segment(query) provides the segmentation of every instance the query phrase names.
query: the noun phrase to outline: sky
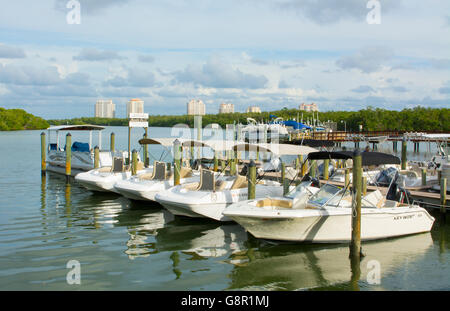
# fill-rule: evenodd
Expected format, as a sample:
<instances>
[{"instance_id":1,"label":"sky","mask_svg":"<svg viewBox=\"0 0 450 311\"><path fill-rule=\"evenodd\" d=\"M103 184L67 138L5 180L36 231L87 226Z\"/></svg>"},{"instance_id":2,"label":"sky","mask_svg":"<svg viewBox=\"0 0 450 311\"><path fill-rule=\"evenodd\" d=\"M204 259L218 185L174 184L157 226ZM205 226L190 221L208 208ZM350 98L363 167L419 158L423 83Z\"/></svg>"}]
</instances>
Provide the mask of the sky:
<instances>
[{"instance_id":1,"label":"sky","mask_svg":"<svg viewBox=\"0 0 450 311\"><path fill-rule=\"evenodd\" d=\"M48 119L93 116L96 99L112 99L116 106L116 117L125 117L127 100L140 97L145 103L145 112L154 115L186 114L186 103L191 99L201 99L206 105L206 113L218 113L220 103L233 103L237 112L244 112L248 106L256 105L265 111L297 107L302 103L317 103L320 111L339 110L359 110L369 106L397 110L418 106L450 108L450 1L388 0L215 0L44 0L36 1L16 0L2 3L0 13L0 108L19 108Z\"/></svg>"}]
</instances>

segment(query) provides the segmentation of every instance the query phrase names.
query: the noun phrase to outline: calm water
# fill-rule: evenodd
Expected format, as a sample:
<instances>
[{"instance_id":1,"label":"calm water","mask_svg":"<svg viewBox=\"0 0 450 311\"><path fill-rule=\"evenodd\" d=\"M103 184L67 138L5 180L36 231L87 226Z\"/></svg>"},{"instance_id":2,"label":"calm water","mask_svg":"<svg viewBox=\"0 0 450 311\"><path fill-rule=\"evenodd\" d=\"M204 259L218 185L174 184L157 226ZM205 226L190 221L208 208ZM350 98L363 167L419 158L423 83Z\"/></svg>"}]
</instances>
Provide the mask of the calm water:
<instances>
[{"instance_id":1,"label":"calm water","mask_svg":"<svg viewBox=\"0 0 450 311\"><path fill-rule=\"evenodd\" d=\"M356 289L351 283L351 272L347 245L332 246L271 244L255 239L236 224L219 224L211 221L176 218L156 204L135 203L116 195L94 194L74 184L66 186L63 178L49 174L43 180L40 175L40 131L0 132L1 159L0 168L0 290L196 290L261 289L287 290L304 289ZM357 286L362 290L450 290L450 227L436 222L431 233L379 242L363 243L363 250L367 255L361 265L361 276ZM103 134L103 147L108 147L110 131L116 132L116 147L126 149L127 128L107 128ZM81 285L68 285L65 278L69 270L66 266L71 259L81 263ZM380 284L369 284L367 277L373 269L369 262L374 259L380 264L381 277ZM150 129L150 136L157 137L169 136L171 129ZM154 147L151 151L157 159L162 151ZM135 142L143 130L133 130ZM413 156L418 159L430 156L423 153ZM392 148L392 144L386 144L386 148ZM428 151L424 145L421 150Z\"/></svg>"}]
</instances>

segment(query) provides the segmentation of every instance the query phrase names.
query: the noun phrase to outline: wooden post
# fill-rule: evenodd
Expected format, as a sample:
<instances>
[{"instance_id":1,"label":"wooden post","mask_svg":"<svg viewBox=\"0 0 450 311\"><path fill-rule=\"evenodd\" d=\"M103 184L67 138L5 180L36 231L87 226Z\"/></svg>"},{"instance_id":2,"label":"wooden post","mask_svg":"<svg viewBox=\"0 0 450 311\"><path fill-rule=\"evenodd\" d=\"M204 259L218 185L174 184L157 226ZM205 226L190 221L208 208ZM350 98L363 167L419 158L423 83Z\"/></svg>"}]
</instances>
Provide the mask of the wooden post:
<instances>
[{"instance_id":1,"label":"wooden post","mask_svg":"<svg viewBox=\"0 0 450 311\"><path fill-rule=\"evenodd\" d=\"M41 134L41 176L45 176L46 174L46 139L45 137L46 135L43 131Z\"/></svg>"},{"instance_id":2,"label":"wooden post","mask_svg":"<svg viewBox=\"0 0 450 311\"><path fill-rule=\"evenodd\" d=\"M441 214L441 218L445 221L446 215L446 201L447 183L447 178L443 178L441 179L440 188L440 202L441 206L440 210Z\"/></svg>"},{"instance_id":3,"label":"wooden post","mask_svg":"<svg viewBox=\"0 0 450 311\"><path fill-rule=\"evenodd\" d=\"M329 159L325 159L323 162L323 176L324 180L328 180L329 178L329 165L330 161Z\"/></svg>"},{"instance_id":4,"label":"wooden post","mask_svg":"<svg viewBox=\"0 0 450 311\"><path fill-rule=\"evenodd\" d=\"M368 177L364 176L362 178L362 194L364 197L367 193L367 178Z\"/></svg>"},{"instance_id":5,"label":"wooden post","mask_svg":"<svg viewBox=\"0 0 450 311\"><path fill-rule=\"evenodd\" d=\"M427 182L427 172L426 168L422 168L422 186L426 186Z\"/></svg>"},{"instance_id":6,"label":"wooden post","mask_svg":"<svg viewBox=\"0 0 450 311\"><path fill-rule=\"evenodd\" d=\"M295 160L295 167L296 171L299 171L300 169L300 165L301 161L300 160L300 156L298 156Z\"/></svg>"},{"instance_id":7,"label":"wooden post","mask_svg":"<svg viewBox=\"0 0 450 311\"><path fill-rule=\"evenodd\" d=\"M214 151L214 157L213 161L214 161L213 171L216 172L218 171L218 160L217 153L218 152Z\"/></svg>"},{"instance_id":8,"label":"wooden post","mask_svg":"<svg viewBox=\"0 0 450 311\"><path fill-rule=\"evenodd\" d=\"M438 180L438 184L440 185L441 184L442 172L442 168L441 166L441 170L437 170Z\"/></svg>"},{"instance_id":9,"label":"wooden post","mask_svg":"<svg viewBox=\"0 0 450 311\"><path fill-rule=\"evenodd\" d=\"M235 176L237 171L236 168L236 160L234 159L230 159L231 163L230 161L230 175L234 176L234 174Z\"/></svg>"},{"instance_id":10,"label":"wooden post","mask_svg":"<svg viewBox=\"0 0 450 311\"><path fill-rule=\"evenodd\" d=\"M282 179L283 191L283 196L287 195L289 191L289 180L285 175L283 181Z\"/></svg>"},{"instance_id":11,"label":"wooden post","mask_svg":"<svg viewBox=\"0 0 450 311\"><path fill-rule=\"evenodd\" d=\"M402 142L402 146L401 163L401 168L402 170L406 170L407 158L407 143L406 136L404 136Z\"/></svg>"},{"instance_id":12,"label":"wooden post","mask_svg":"<svg viewBox=\"0 0 450 311\"><path fill-rule=\"evenodd\" d=\"M353 189L352 214L352 227L350 249L350 257L358 261L359 261L361 253L361 212L362 174L362 157L360 152L358 149L353 152Z\"/></svg>"},{"instance_id":13,"label":"wooden post","mask_svg":"<svg viewBox=\"0 0 450 311\"><path fill-rule=\"evenodd\" d=\"M181 144L179 140L177 139L176 139L173 144L174 148L174 185L176 186L180 184L180 178L181 160L181 154L180 156L181 150Z\"/></svg>"},{"instance_id":14,"label":"wooden post","mask_svg":"<svg viewBox=\"0 0 450 311\"><path fill-rule=\"evenodd\" d=\"M125 164L130 165L131 161L131 141L130 143L131 137L131 129L132 128L128 127L128 154L127 161L129 162Z\"/></svg>"},{"instance_id":15,"label":"wooden post","mask_svg":"<svg viewBox=\"0 0 450 311\"><path fill-rule=\"evenodd\" d=\"M137 170L138 158L137 156L138 152L134 149L133 148L132 155L132 174L133 176L137 174Z\"/></svg>"},{"instance_id":16,"label":"wooden post","mask_svg":"<svg viewBox=\"0 0 450 311\"><path fill-rule=\"evenodd\" d=\"M66 183L70 183L71 169L71 135L69 132L67 135L66 133L66 146L65 150L66 156L66 164L65 169Z\"/></svg>"},{"instance_id":17,"label":"wooden post","mask_svg":"<svg viewBox=\"0 0 450 311\"><path fill-rule=\"evenodd\" d=\"M248 199L250 200L255 199L256 177L256 165L254 161L252 159L248 167Z\"/></svg>"},{"instance_id":18,"label":"wooden post","mask_svg":"<svg viewBox=\"0 0 450 311\"><path fill-rule=\"evenodd\" d=\"M348 187L350 181L349 172L350 174L350 169L348 168L346 168L345 171L345 187Z\"/></svg>"},{"instance_id":19,"label":"wooden post","mask_svg":"<svg viewBox=\"0 0 450 311\"><path fill-rule=\"evenodd\" d=\"M145 167L148 167L149 165L149 161L148 148L148 144L144 144L143 147L144 164ZM145 128L144 138L148 138L148 128Z\"/></svg>"},{"instance_id":20,"label":"wooden post","mask_svg":"<svg viewBox=\"0 0 450 311\"><path fill-rule=\"evenodd\" d=\"M300 175L302 179L306 174L307 169L307 165L306 161L303 161L303 157L302 155L301 170Z\"/></svg>"},{"instance_id":21,"label":"wooden post","mask_svg":"<svg viewBox=\"0 0 450 311\"><path fill-rule=\"evenodd\" d=\"M100 168L99 167L99 147L97 146L95 146L94 151L94 169Z\"/></svg>"},{"instance_id":22,"label":"wooden post","mask_svg":"<svg viewBox=\"0 0 450 311\"><path fill-rule=\"evenodd\" d=\"M113 154L115 151L115 134L113 131L110 136L110 150Z\"/></svg>"},{"instance_id":23,"label":"wooden post","mask_svg":"<svg viewBox=\"0 0 450 311\"><path fill-rule=\"evenodd\" d=\"M310 163L310 175L312 178L316 178L316 160L312 160Z\"/></svg>"},{"instance_id":24,"label":"wooden post","mask_svg":"<svg viewBox=\"0 0 450 311\"><path fill-rule=\"evenodd\" d=\"M220 162L221 172L225 173L224 171L226 168L226 161L224 159L220 159Z\"/></svg>"}]
</instances>

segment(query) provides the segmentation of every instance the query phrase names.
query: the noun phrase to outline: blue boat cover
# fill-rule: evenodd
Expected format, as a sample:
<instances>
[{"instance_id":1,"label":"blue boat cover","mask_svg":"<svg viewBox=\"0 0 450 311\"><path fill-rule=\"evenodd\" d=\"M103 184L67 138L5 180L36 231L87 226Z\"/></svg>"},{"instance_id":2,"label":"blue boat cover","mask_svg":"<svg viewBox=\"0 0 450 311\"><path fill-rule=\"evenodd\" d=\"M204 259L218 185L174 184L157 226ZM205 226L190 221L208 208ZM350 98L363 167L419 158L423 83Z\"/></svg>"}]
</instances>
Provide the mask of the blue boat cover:
<instances>
[{"instance_id":1,"label":"blue boat cover","mask_svg":"<svg viewBox=\"0 0 450 311\"><path fill-rule=\"evenodd\" d=\"M310 129L312 128L300 122L298 122L291 120L281 122L286 126L292 126L295 130L306 128L306 129Z\"/></svg>"},{"instance_id":2,"label":"blue boat cover","mask_svg":"<svg viewBox=\"0 0 450 311\"><path fill-rule=\"evenodd\" d=\"M89 147L89 143L73 142L71 150L74 151L84 152L88 152L90 151Z\"/></svg>"}]
</instances>

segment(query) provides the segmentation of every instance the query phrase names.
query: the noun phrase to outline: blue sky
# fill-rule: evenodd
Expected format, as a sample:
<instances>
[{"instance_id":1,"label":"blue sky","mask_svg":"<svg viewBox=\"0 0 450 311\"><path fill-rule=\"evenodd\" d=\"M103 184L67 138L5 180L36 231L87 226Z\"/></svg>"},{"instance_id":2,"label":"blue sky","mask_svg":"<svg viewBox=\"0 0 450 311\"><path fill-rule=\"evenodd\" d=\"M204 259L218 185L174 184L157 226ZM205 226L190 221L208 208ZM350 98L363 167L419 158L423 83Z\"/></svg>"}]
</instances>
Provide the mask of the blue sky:
<instances>
[{"instance_id":1,"label":"blue sky","mask_svg":"<svg viewBox=\"0 0 450 311\"><path fill-rule=\"evenodd\" d=\"M192 98L202 99L206 104L207 113L217 113L221 102L234 103L236 111L244 111L249 105L258 105L264 110L298 107L302 103L316 102L321 110L356 110L369 106L396 109L420 105L428 107L450 107L450 1L380 0L380 24L367 24L366 16L371 11L366 0L233 0L223 1L201 0L172 0L160 1L138 0L79 0L81 8L81 24L68 24L66 18L71 9L66 7L69 0L47 0L33 1L17 0L4 3L0 12L0 107L21 108L45 118L67 118L93 115L95 101L101 98L114 99L118 117L124 117L126 102L131 98L138 97L144 99L146 112L153 114L185 114L187 101Z\"/></svg>"}]
</instances>

